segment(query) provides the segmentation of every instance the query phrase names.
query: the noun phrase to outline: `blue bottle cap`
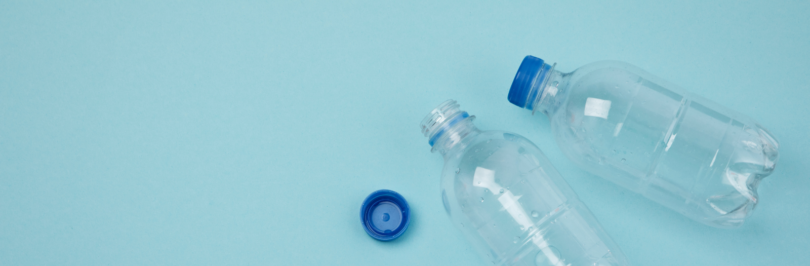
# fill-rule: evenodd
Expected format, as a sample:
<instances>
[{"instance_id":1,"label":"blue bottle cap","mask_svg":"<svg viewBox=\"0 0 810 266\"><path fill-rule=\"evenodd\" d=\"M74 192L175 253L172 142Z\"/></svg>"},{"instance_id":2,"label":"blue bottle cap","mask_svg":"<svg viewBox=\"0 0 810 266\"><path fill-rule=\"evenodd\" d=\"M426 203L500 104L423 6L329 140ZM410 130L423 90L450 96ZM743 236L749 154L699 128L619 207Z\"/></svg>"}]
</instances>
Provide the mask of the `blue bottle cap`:
<instances>
[{"instance_id":1,"label":"blue bottle cap","mask_svg":"<svg viewBox=\"0 0 810 266\"><path fill-rule=\"evenodd\" d=\"M532 109L533 107L534 101L539 92L540 91L532 91L532 86L535 79L542 71L547 71L547 67L544 67L544 60L530 55L528 55L523 60L515 76L508 95L508 101L521 108Z\"/></svg>"},{"instance_id":2,"label":"blue bottle cap","mask_svg":"<svg viewBox=\"0 0 810 266\"><path fill-rule=\"evenodd\" d=\"M408 228L410 217L410 211L406 200L399 193L389 190L382 189L371 193L364 201L360 213L363 226L368 235L380 241L391 241L401 236Z\"/></svg>"}]
</instances>

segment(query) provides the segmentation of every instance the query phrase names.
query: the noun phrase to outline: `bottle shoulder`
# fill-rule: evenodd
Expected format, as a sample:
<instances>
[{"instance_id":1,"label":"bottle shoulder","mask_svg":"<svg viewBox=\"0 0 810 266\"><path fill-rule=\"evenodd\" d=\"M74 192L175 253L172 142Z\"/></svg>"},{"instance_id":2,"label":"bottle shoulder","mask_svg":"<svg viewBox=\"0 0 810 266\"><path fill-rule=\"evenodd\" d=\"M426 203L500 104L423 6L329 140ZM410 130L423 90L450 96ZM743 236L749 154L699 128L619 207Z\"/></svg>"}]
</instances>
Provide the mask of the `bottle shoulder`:
<instances>
[{"instance_id":1,"label":"bottle shoulder","mask_svg":"<svg viewBox=\"0 0 810 266\"><path fill-rule=\"evenodd\" d=\"M458 169L463 168L470 168L467 170L474 170L477 168L484 168L494 170L502 169L533 168L550 163L540 149L529 140L522 136L514 133L503 131L484 131L473 139L462 149L455 150L445 155L444 174L454 176L454 172Z\"/></svg>"},{"instance_id":2,"label":"bottle shoulder","mask_svg":"<svg viewBox=\"0 0 810 266\"><path fill-rule=\"evenodd\" d=\"M639 83L644 81L656 84L674 91L682 92L683 90L675 85L652 74L634 65L620 61L604 60L606 61L599 61L585 65L568 74L569 76L569 87L574 91L591 90L595 89L602 90L619 90L625 87L630 87L635 86Z\"/></svg>"},{"instance_id":3,"label":"bottle shoulder","mask_svg":"<svg viewBox=\"0 0 810 266\"><path fill-rule=\"evenodd\" d=\"M465 155L480 149L488 148L489 149L497 149L504 148L506 142L512 143L508 146L516 145L529 147L533 149L538 149L533 143L523 136L508 131L490 130L488 131L481 131L474 136L472 136L456 149L449 151L445 157L448 158L459 158Z\"/></svg>"}]
</instances>

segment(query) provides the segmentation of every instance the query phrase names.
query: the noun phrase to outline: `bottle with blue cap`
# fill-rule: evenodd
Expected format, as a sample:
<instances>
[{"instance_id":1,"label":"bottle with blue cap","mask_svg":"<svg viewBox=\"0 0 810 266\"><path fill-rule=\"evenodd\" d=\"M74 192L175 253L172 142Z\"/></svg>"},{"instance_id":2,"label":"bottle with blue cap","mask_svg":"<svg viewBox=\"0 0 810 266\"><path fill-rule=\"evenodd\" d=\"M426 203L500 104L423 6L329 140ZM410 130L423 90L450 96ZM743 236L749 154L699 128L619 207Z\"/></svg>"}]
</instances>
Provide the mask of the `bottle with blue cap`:
<instances>
[{"instance_id":1,"label":"bottle with blue cap","mask_svg":"<svg viewBox=\"0 0 810 266\"><path fill-rule=\"evenodd\" d=\"M778 158L778 142L767 130L751 119L684 90L629 64L609 61L589 64L569 73L563 73L536 57L526 56L519 68L508 95L508 100L515 105L535 112L540 111L549 117L556 140L566 156L586 170L653 200L692 219L715 227L732 228L741 226L758 202L757 189L760 180L772 173Z\"/></svg>"},{"instance_id":2,"label":"bottle with blue cap","mask_svg":"<svg viewBox=\"0 0 810 266\"><path fill-rule=\"evenodd\" d=\"M421 123L422 131L429 141L433 151L443 155L445 163L441 178L441 195L445 210L456 227L460 229L481 257L495 265L527 265L538 266L591 265L606 266L627 265L626 259L616 245L604 231L588 209L580 202L575 194L538 148L528 140L516 134L499 131L482 131L473 126L474 117L461 110L455 101L449 100L432 110Z\"/></svg>"}]
</instances>

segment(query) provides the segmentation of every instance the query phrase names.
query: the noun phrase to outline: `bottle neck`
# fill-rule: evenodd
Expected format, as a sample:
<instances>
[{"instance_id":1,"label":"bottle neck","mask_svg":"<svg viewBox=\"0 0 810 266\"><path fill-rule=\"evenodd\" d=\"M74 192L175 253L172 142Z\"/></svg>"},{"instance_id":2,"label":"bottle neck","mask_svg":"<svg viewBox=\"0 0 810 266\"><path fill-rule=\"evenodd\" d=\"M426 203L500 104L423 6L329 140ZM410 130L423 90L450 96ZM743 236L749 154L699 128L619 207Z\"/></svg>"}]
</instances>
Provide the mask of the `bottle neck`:
<instances>
[{"instance_id":1,"label":"bottle neck","mask_svg":"<svg viewBox=\"0 0 810 266\"><path fill-rule=\"evenodd\" d=\"M475 127L473 121L476 116L470 116L446 128L442 134L436 137L431 150L433 152L438 152L445 158L451 151L461 149L467 146L472 138L481 131Z\"/></svg>"},{"instance_id":2,"label":"bottle neck","mask_svg":"<svg viewBox=\"0 0 810 266\"><path fill-rule=\"evenodd\" d=\"M533 113L540 111L545 114L550 118L555 114L566 101L569 93L568 84L570 73L562 73L553 69L546 74L546 76L542 82L536 82L538 92L532 102L531 109Z\"/></svg>"},{"instance_id":3,"label":"bottle neck","mask_svg":"<svg viewBox=\"0 0 810 266\"><path fill-rule=\"evenodd\" d=\"M512 84L507 98L513 104L519 107L534 111L532 112L541 111L551 118L565 102L568 92L567 88L570 77L570 73L566 74L555 70L556 64L548 65L541 59L530 55L525 57L516 74Z\"/></svg>"},{"instance_id":4,"label":"bottle neck","mask_svg":"<svg viewBox=\"0 0 810 266\"><path fill-rule=\"evenodd\" d=\"M475 117L468 115L468 113L459 109L459 105L453 100L448 100L441 104L430 112L421 123L421 130L425 137L429 138L429 143L432 147L432 152L438 151L443 155L447 155L450 151L464 146L471 135L476 135L479 131L472 122Z\"/></svg>"}]
</instances>

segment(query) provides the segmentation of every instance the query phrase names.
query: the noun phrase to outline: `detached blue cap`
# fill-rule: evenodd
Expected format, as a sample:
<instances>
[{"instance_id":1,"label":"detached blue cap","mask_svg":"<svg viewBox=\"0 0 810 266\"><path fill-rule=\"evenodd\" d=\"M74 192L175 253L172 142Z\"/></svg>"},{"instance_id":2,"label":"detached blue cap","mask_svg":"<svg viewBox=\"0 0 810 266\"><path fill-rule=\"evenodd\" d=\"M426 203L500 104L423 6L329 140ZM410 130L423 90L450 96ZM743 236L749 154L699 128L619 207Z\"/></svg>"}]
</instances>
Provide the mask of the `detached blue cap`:
<instances>
[{"instance_id":1,"label":"detached blue cap","mask_svg":"<svg viewBox=\"0 0 810 266\"><path fill-rule=\"evenodd\" d=\"M540 89L532 91L532 86L535 82L536 77L544 78L543 73L549 70L549 66L545 65L543 60L534 56L528 55L523 60L515 76L508 95L508 100L513 104L522 108L533 109L534 100L540 92ZM537 81L542 83L542 80Z\"/></svg>"},{"instance_id":2,"label":"detached blue cap","mask_svg":"<svg viewBox=\"0 0 810 266\"><path fill-rule=\"evenodd\" d=\"M364 201L360 213L364 228L368 235L380 241L391 241L401 236L408 228L410 216L410 211L406 200L399 193L389 190L382 189L371 193Z\"/></svg>"}]
</instances>

